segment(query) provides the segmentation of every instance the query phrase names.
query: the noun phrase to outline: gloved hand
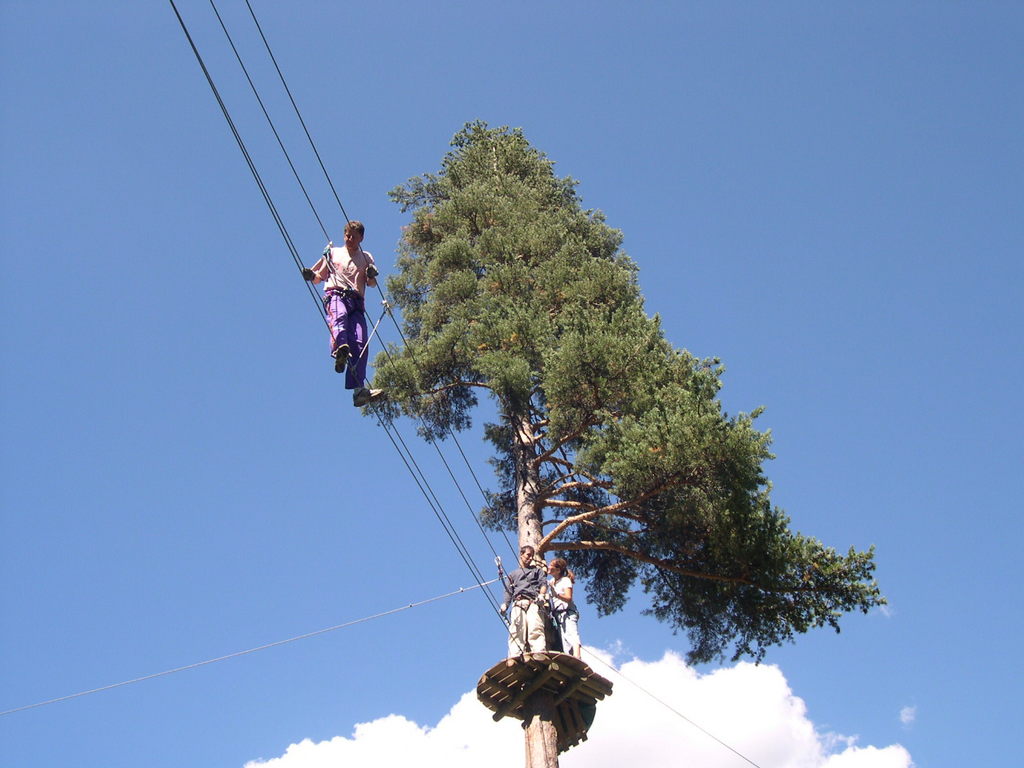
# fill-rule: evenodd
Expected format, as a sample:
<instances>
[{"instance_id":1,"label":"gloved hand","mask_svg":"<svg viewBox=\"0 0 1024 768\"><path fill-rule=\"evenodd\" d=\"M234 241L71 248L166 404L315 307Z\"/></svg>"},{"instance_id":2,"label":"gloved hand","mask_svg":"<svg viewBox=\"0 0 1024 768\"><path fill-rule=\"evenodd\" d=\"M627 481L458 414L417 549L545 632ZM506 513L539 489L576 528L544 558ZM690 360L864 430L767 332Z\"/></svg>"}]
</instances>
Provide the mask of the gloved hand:
<instances>
[{"instance_id":1,"label":"gloved hand","mask_svg":"<svg viewBox=\"0 0 1024 768\"><path fill-rule=\"evenodd\" d=\"M310 281L314 280L315 276L312 270L308 268L303 268L301 272L302 276L306 281Z\"/></svg>"},{"instance_id":2,"label":"gloved hand","mask_svg":"<svg viewBox=\"0 0 1024 768\"><path fill-rule=\"evenodd\" d=\"M366 273L368 278L373 279L377 277L379 273L375 266L371 264L366 267Z\"/></svg>"},{"instance_id":3,"label":"gloved hand","mask_svg":"<svg viewBox=\"0 0 1024 768\"><path fill-rule=\"evenodd\" d=\"M499 609L500 612L503 616L507 611L508 606L504 603L502 603Z\"/></svg>"}]
</instances>

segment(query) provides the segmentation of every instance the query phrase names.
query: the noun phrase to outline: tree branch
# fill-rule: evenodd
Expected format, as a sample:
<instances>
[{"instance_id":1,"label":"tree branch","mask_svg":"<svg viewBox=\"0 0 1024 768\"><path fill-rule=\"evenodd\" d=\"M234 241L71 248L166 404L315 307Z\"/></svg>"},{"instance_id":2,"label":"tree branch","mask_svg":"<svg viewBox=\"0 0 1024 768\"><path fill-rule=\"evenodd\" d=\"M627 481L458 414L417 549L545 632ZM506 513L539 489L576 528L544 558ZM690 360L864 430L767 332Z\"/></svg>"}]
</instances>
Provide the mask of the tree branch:
<instances>
[{"instance_id":1,"label":"tree branch","mask_svg":"<svg viewBox=\"0 0 1024 768\"><path fill-rule=\"evenodd\" d=\"M588 514L591 512L600 512L601 508L595 507L594 505L583 502L555 499L546 499L543 506L574 509L585 509L589 510Z\"/></svg>"},{"instance_id":2,"label":"tree branch","mask_svg":"<svg viewBox=\"0 0 1024 768\"><path fill-rule=\"evenodd\" d=\"M598 550L614 552L680 575L700 579L734 584L751 587L767 593L831 592L836 591L828 588L809 586L802 586L775 588L765 586L745 577L733 577L704 573L682 568L671 563L608 541L579 541L549 542L550 537L546 537L541 551L561 550L566 551Z\"/></svg>"},{"instance_id":3,"label":"tree branch","mask_svg":"<svg viewBox=\"0 0 1024 768\"><path fill-rule=\"evenodd\" d=\"M584 488L591 489L596 487L607 490L612 486L612 483L605 481L592 481L594 480L565 482L575 474L566 474L552 480L537 496L546 502L569 491L579 488Z\"/></svg>"},{"instance_id":4,"label":"tree branch","mask_svg":"<svg viewBox=\"0 0 1024 768\"><path fill-rule=\"evenodd\" d=\"M546 463L550 463L561 466L568 467L571 471L565 473L554 482L567 479L574 476L579 476L584 478L595 487L606 488L611 488L613 483L605 480L601 480L587 472L577 467L569 461L552 456L550 456L543 460Z\"/></svg>"},{"instance_id":5,"label":"tree branch","mask_svg":"<svg viewBox=\"0 0 1024 768\"><path fill-rule=\"evenodd\" d=\"M623 513L658 494L675 484L673 480L679 476L673 473L665 482L646 492L628 500L596 509L578 516L567 518L560 523L551 533L544 537L540 543L540 550L544 550L550 540L559 535L570 526L596 516L606 514L628 516ZM547 499L546 505L559 507L584 506L577 502L568 502L551 499Z\"/></svg>"},{"instance_id":6,"label":"tree branch","mask_svg":"<svg viewBox=\"0 0 1024 768\"><path fill-rule=\"evenodd\" d=\"M568 551L595 550L614 552L678 574L691 577L737 584L762 588L748 579L707 574L681 568L670 563L608 541L567 541L565 542L552 542L545 546L543 551L552 550Z\"/></svg>"},{"instance_id":7,"label":"tree branch","mask_svg":"<svg viewBox=\"0 0 1024 768\"><path fill-rule=\"evenodd\" d=\"M592 520L586 520L581 523L581 525L589 526L595 528L609 532L634 537L647 532L644 530L635 530L620 528L608 525Z\"/></svg>"},{"instance_id":8,"label":"tree branch","mask_svg":"<svg viewBox=\"0 0 1024 768\"><path fill-rule=\"evenodd\" d=\"M585 430L597 423L593 421L586 421L571 432L564 436L557 443L553 442L550 448L544 451L531 461L535 466L539 467L541 463L549 459L553 454L567 443L581 436Z\"/></svg>"},{"instance_id":9,"label":"tree branch","mask_svg":"<svg viewBox=\"0 0 1024 768\"><path fill-rule=\"evenodd\" d=\"M436 395L451 389L462 387L472 387L483 388L489 390L493 388L488 384L483 382L460 382L462 381L444 385L444 386L438 388L421 392L421 396Z\"/></svg>"},{"instance_id":10,"label":"tree branch","mask_svg":"<svg viewBox=\"0 0 1024 768\"><path fill-rule=\"evenodd\" d=\"M587 512L568 518L556 518L543 521L541 527L548 527L554 525L560 525L564 522L569 525L584 524L591 525L609 530L616 530L609 526L594 522L594 518L600 516L604 508L591 507L591 511L595 513ZM636 522L646 526L650 523L649 518L643 515L635 514L620 509L614 516ZM582 508L588 506L581 502L562 502L555 506L568 507L575 504Z\"/></svg>"}]
</instances>

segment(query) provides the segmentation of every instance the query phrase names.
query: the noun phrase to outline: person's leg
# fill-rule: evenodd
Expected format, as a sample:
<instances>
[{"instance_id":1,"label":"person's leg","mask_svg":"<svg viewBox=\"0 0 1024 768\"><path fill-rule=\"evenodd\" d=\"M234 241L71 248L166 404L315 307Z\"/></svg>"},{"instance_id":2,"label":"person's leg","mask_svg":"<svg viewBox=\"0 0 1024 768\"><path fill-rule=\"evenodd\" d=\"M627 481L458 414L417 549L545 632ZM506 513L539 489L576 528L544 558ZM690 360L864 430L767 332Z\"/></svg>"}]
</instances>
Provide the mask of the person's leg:
<instances>
[{"instance_id":1,"label":"person's leg","mask_svg":"<svg viewBox=\"0 0 1024 768\"><path fill-rule=\"evenodd\" d=\"M508 640L508 657L511 658L523 654L526 649L526 635L525 618L523 610L513 602L510 615L510 632Z\"/></svg>"},{"instance_id":2,"label":"person's leg","mask_svg":"<svg viewBox=\"0 0 1024 768\"><path fill-rule=\"evenodd\" d=\"M532 652L541 652L546 650L546 643L544 623L539 606L535 603L531 603L526 613L527 617L526 621L527 625L529 650Z\"/></svg>"},{"instance_id":3,"label":"person's leg","mask_svg":"<svg viewBox=\"0 0 1024 768\"><path fill-rule=\"evenodd\" d=\"M351 350L351 356L346 374L346 389L357 389L365 386L368 351L365 352L367 331L365 312L350 306L348 313L347 334L346 338Z\"/></svg>"},{"instance_id":4,"label":"person's leg","mask_svg":"<svg viewBox=\"0 0 1024 768\"><path fill-rule=\"evenodd\" d=\"M345 369L345 364L351 352L351 347L349 341L349 323L348 308L344 300L339 294L331 294L327 307L328 319L331 331L331 353L335 358L335 370L339 373Z\"/></svg>"},{"instance_id":5,"label":"person's leg","mask_svg":"<svg viewBox=\"0 0 1024 768\"><path fill-rule=\"evenodd\" d=\"M572 612L567 612L562 623L562 632L563 648L564 652L572 655L577 658L581 658L580 638L578 628L578 616Z\"/></svg>"}]
</instances>

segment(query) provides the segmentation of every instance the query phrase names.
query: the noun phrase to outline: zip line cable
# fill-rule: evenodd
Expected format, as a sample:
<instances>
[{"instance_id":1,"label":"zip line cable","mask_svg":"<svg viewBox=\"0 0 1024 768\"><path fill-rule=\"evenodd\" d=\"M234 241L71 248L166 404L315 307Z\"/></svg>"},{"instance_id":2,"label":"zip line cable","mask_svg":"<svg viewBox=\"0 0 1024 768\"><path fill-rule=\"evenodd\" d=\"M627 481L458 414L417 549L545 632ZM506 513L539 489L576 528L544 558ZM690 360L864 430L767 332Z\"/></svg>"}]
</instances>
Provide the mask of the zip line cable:
<instances>
[{"instance_id":1,"label":"zip line cable","mask_svg":"<svg viewBox=\"0 0 1024 768\"><path fill-rule=\"evenodd\" d=\"M283 74L271 49L266 37L249 1L245 0L249 11L277 72L310 144L347 224L350 220L335 187L318 151L310 133L288 86Z\"/></svg>"},{"instance_id":2,"label":"zip line cable","mask_svg":"<svg viewBox=\"0 0 1024 768\"><path fill-rule=\"evenodd\" d=\"M68 700L200 667L334 631L429 603L474 589L480 588L504 624L504 619L490 592L484 588L500 579L484 581L469 552L401 435L395 427L397 442L387 424L378 416L378 422L388 436L439 521L477 582L474 586L323 629L238 652L122 682L0 712L1 716ZM173 0L169 0L172 8L271 213L296 266L301 270L304 265L279 213ZM327 240L331 239L302 181L214 3L209 1L245 76L311 209ZM245 0L247 7L346 222L350 220L258 20L249 1ZM760 766L598 657L591 655L625 680L690 724L756 768ZM486 494L454 432L448 427L447 432L451 436L485 501ZM431 442L468 507L473 510L440 448L431 437ZM329 328L329 323L321 301L310 284L306 283L308 291L316 303L322 318ZM385 308L408 349L408 341L390 310L386 298L378 285ZM496 554L475 512L473 516L492 552ZM504 530L500 529L510 549L516 553ZM375 334L383 316L373 325ZM383 346L389 360L391 355Z\"/></svg>"},{"instance_id":3,"label":"zip line cable","mask_svg":"<svg viewBox=\"0 0 1024 768\"><path fill-rule=\"evenodd\" d=\"M489 585L498 579L494 579L488 582L458 589L454 591L332 626L233 653L116 683L2 711L0 717L105 691L201 667L255 653L264 650L325 634L418 607Z\"/></svg>"},{"instance_id":4,"label":"zip line cable","mask_svg":"<svg viewBox=\"0 0 1024 768\"><path fill-rule=\"evenodd\" d=\"M214 2L210 0L210 4L234 54L266 119L289 166L303 194L327 241L332 240L312 201L272 120L246 68L231 36Z\"/></svg>"},{"instance_id":5,"label":"zip line cable","mask_svg":"<svg viewBox=\"0 0 1024 768\"><path fill-rule=\"evenodd\" d=\"M303 265L297 250L277 209L233 120L189 31L173 0L169 0L171 6L227 123L260 190L267 206L297 267L301 270ZM307 283L308 292L316 304L324 322L329 326L322 304L311 286Z\"/></svg>"},{"instance_id":6,"label":"zip line cable","mask_svg":"<svg viewBox=\"0 0 1024 768\"><path fill-rule=\"evenodd\" d=\"M394 435L385 428L386 433L399 453L428 504L472 574L480 583L485 579L473 560L471 554L455 528L429 483L425 475L398 430L394 428ZM489 591L484 591L492 607L499 616L498 605ZM383 428L385 422L378 416L378 421Z\"/></svg>"},{"instance_id":7,"label":"zip line cable","mask_svg":"<svg viewBox=\"0 0 1024 768\"><path fill-rule=\"evenodd\" d=\"M429 482L426 476L415 459L412 452L398 430L394 427L394 436L385 428L386 433L392 442L434 514L471 572L478 581L483 581L484 577L471 555ZM494 611L505 625L504 618L496 601L490 591L484 592ZM378 415L378 422L384 427L383 421ZM459 487L456 479L455 484ZM400 449L398 443L402 444Z\"/></svg>"},{"instance_id":8,"label":"zip line cable","mask_svg":"<svg viewBox=\"0 0 1024 768\"><path fill-rule=\"evenodd\" d=\"M286 228L281 217L276 208L248 150L245 145L215 84L173 0L170 0L171 5L212 91L248 165L281 232L287 246L297 267L301 270L302 266L302 261ZM473 576L479 584L486 580L473 561L466 546L448 517L425 476L416 463L411 452L396 428L395 433L404 447L409 459L405 458L391 434L388 426L378 416L378 422L392 441L406 465L411 470L409 460L419 473L422 483L416 479L417 484L440 522ZM322 318L329 325L321 303L315 292L307 283L311 295L316 302ZM501 618L496 601L489 591L484 590L485 595L497 615ZM211 0L212 5L230 42L230 37L215 6ZM248 74L232 42L232 47L248 79ZM430 495L434 497L437 507L431 502ZM255 87L250 79L250 85L256 93ZM265 115L269 121L269 114L264 110ZM257 98L262 105L262 101L256 92Z\"/></svg>"},{"instance_id":9,"label":"zip line cable","mask_svg":"<svg viewBox=\"0 0 1024 768\"><path fill-rule=\"evenodd\" d=\"M452 478L473 518L489 546L493 555L498 556L488 537L478 516L472 509L469 501L455 477L453 472L436 441L432 437L428 440L436 450L449 474ZM482 486L457 437L450 426L446 426L446 431L452 439L477 486L485 503L488 503L487 495ZM400 336L407 350L411 350L409 343L392 312L387 312ZM518 558L518 548L512 545L504 529L498 528L501 534L512 553L514 558ZM395 364L388 349L384 346L383 348L388 359L394 367ZM415 357L415 353L410 351L414 367L419 368L418 362ZM378 284L378 289L385 304L388 304Z\"/></svg>"},{"instance_id":10,"label":"zip line cable","mask_svg":"<svg viewBox=\"0 0 1024 768\"><path fill-rule=\"evenodd\" d=\"M213 81L213 78L206 66L206 64L187 28L173 0L170 0L171 6L178 19L178 23L184 33L189 45L196 57L218 104L232 134L238 143L241 151L257 184L258 185L269 210L280 230L287 246L298 268L302 269L302 261L280 214L276 208L262 179L239 131L231 117L226 105ZM483 575L473 561L468 549L465 545L451 521L443 511L443 507L439 506L439 512L433 505L424 487L425 484L437 504L440 505L438 500L424 474L419 468L409 448L406 444L406 451L423 480L422 485L418 479L417 483L420 487L421 491L437 517L446 533L452 541L463 560L469 568L471 573L478 584L484 583ZM326 323L330 327L322 302L318 298L307 282L306 284L307 288L311 296L316 303L317 309ZM485 597L497 614L501 616L497 602L494 597L488 591L482 590ZM387 426L382 420L378 418L378 422L388 435L398 451L398 447ZM399 449L399 456L402 456L402 461L410 468L410 463L403 457ZM399 440L404 444L399 433L395 430ZM264 114L269 121L269 117L264 110ZM239 56L239 61L241 66L241 56ZM221 25L223 29L223 23L221 18ZM244 65L242 70L246 71ZM213 10L216 12L216 5ZM228 32L224 29L225 34ZM252 85L251 79L249 84ZM219 12L217 15L220 18ZM262 105L262 98L260 102ZM253 88L255 92L255 86Z\"/></svg>"},{"instance_id":11,"label":"zip line cable","mask_svg":"<svg viewBox=\"0 0 1024 768\"><path fill-rule=\"evenodd\" d=\"M318 150L315 142L310 132L284 75L273 52L268 40L249 0L245 0L248 9L275 69L297 117L304 131L310 146L319 163L325 178L346 221L350 221L339 196L335 186ZM438 453L445 467L465 502L492 552L496 557L497 554L473 509L443 454L443 453L432 437L429 441ZM482 486L455 435L449 427L447 431L455 443L483 498L487 502L486 494L483 490ZM407 347L408 343L401 331L400 327L392 314L385 309L385 311L391 318L403 339ZM500 530L514 556L517 552L517 548L512 546L505 532ZM378 290L386 308L388 305L387 298L378 284ZM393 363L385 345L384 349L389 360ZM212 6L214 0L210 0ZM255 86L252 87L255 93ZM271 120L268 114L267 119Z\"/></svg>"},{"instance_id":12,"label":"zip line cable","mask_svg":"<svg viewBox=\"0 0 1024 768\"><path fill-rule=\"evenodd\" d=\"M483 584L483 577L472 558L457 531L451 523L441 504L405 442L396 428L393 435L386 427L381 417L377 416L378 422L382 427L409 471L434 514L451 540L458 553L479 583ZM511 625L507 622L494 597L489 590L484 590L484 594L492 609L501 622L509 637L514 640L522 652L527 651L514 635ZM396 435L405 452L404 454L395 439ZM430 495L437 501L437 507L431 502ZM498 578L485 583L492 584ZM503 590L506 584L502 579Z\"/></svg>"},{"instance_id":13,"label":"zip line cable","mask_svg":"<svg viewBox=\"0 0 1024 768\"><path fill-rule=\"evenodd\" d=\"M613 665L605 661L592 651L588 649L588 655L595 659L618 676L679 717L748 763L756 768L761 768L759 765L719 738L701 726L660 698L646 689L638 683L628 677Z\"/></svg>"},{"instance_id":14,"label":"zip line cable","mask_svg":"<svg viewBox=\"0 0 1024 768\"><path fill-rule=\"evenodd\" d=\"M478 516L473 510L471 505L443 452L437 443L432 437L427 437L428 441L433 446L454 484L493 555L498 558L498 554L491 542ZM447 431L454 440L462 456L486 502L486 496L468 460L452 430L448 426ZM518 556L517 549L511 545L505 532L500 530L514 557ZM395 367L395 362L386 346L381 346L388 360ZM392 319L401 335L401 330L392 314L385 310ZM403 339L408 349L408 344L403 334ZM413 357L414 366L416 363L414 355ZM387 301L383 299L385 306Z\"/></svg>"}]
</instances>

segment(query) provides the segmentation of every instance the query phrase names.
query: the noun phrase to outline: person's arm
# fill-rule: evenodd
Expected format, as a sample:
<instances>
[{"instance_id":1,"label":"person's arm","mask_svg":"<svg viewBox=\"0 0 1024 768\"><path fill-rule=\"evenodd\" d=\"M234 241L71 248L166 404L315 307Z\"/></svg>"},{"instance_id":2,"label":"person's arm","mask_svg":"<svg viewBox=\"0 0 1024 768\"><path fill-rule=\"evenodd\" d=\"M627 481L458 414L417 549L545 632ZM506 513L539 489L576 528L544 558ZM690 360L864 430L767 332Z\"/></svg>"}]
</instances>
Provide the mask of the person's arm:
<instances>
[{"instance_id":1,"label":"person's arm","mask_svg":"<svg viewBox=\"0 0 1024 768\"><path fill-rule=\"evenodd\" d=\"M323 256L310 268L302 270L304 279L315 284L322 282L328 278L330 269L328 262L329 254L328 249Z\"/></svg>"},{"instance_id":2,"label":"person's arm","mask_svg":"<svg viewBox=\"0 0 1024 768\"><path fill-rule=\"evenodd\" d=\"M562 591L558 591L558 584L553 585L553 591L558 598L568 603L572 601L573 591L572 581L568 580L569 582L567 587Z\"/></svg>"},{"instance_id":3,"label":"person's arm","mask_svg":"<svg viewBox=\"0 0 1024 768\"><path fill-rule=\"evenodd\" d=\"M546 601L547 597L547 590L548 586L546 574L544 570L538 568L534 570L538 575L536 577L539 583L538 592L538 597L541 602Z\"/></svg>"},{"instance_id":4,"label":"person's arm","mask_svg":"<svg viewBox=\"0 0 1024 768\"><path fill-rule=\"evenodd\" d=\"M375 265L372 255L364 251L368 262L366 269L366 284L372 287L377 286L377 281L376 279L379 273Z\"/></svg>"},{"instance_id":5,"label":"person's arm","mask_svg":"<svg viewBox=\"0 0 1024 768\"><path fill-rule=\"evenodd\" d=\"M507 610L513 596L512 592L513 588L513 577L515 573L514 571L513 573L508 575L503 579L504 591L503 603L500 607L500 611L503 615Z\"/></svg>"}]
</instances>

